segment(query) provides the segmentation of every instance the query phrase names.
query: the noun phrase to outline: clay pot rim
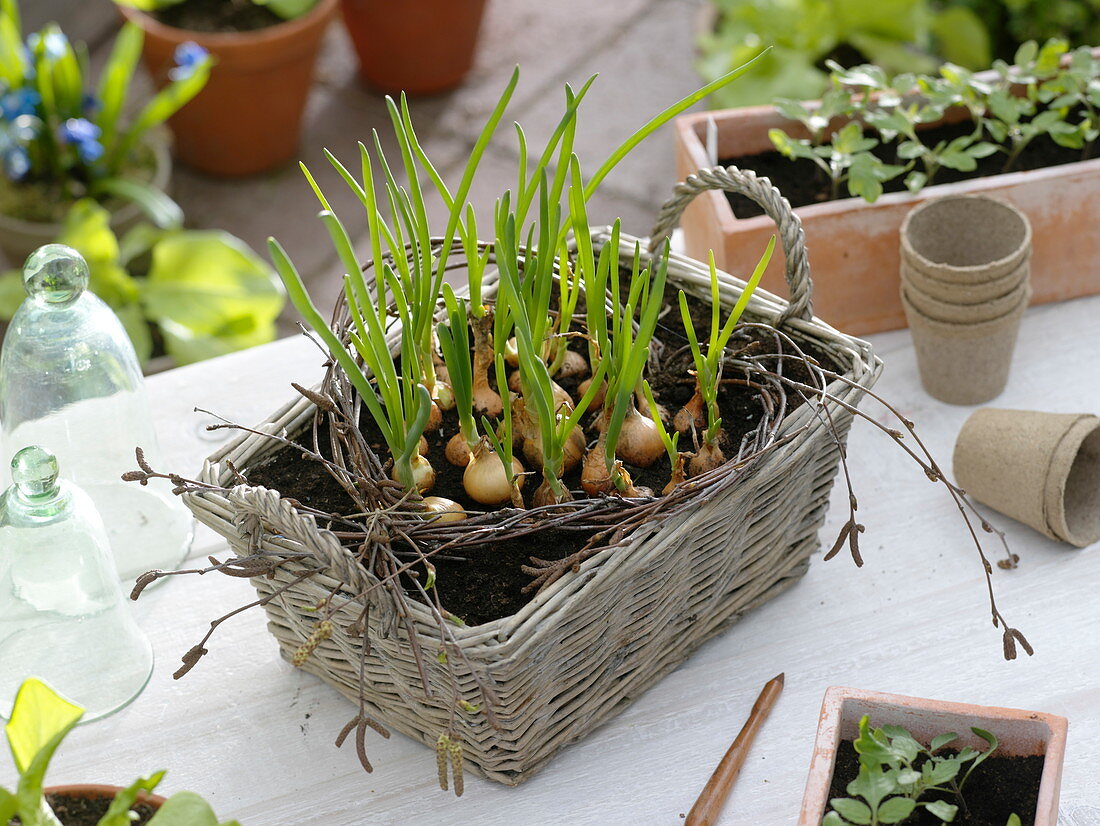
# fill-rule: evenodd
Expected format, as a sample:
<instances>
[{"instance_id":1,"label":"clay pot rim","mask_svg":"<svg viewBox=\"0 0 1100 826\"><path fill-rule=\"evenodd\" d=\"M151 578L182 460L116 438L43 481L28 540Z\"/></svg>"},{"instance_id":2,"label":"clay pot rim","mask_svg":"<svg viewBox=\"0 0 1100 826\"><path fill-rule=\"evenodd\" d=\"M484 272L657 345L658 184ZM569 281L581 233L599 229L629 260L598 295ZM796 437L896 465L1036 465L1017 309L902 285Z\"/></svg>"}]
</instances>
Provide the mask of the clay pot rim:
<instances>
[{"instance_id":1,"label":"clay pot rim","mask_svg":"<svg viewBox=\"0 0 1100 826\"><path fill-rule=\"evenodd\" d=\"M884 705L937 710L943 712L1006 722L1025 720L1042 722L1050 729L1050 736L1044 754L1044 764L1040 782L1036 813L1044 813L1054 807L1060 793L1061 775L1068 733L1068 719L1060 715L1023 709L939 700L839 686L831 686L826 689L822 704L799 822L800 826L811 823L806 816L815 814L819 819L825 812L810 811L806 807L825 801L816 797L817 793L827 797L827 789L821 791L814 783L815 775L822 775L821 767L827 762L831 779L831 769L835 762L835 741L839 738L840 710L843 700L853 700ZM1056 755L1056 760L1046 759L1049 755Z\"/></svg>"},{"instance_id":2,"label":"clay pot rim","mask_svg":"<svg viewBox=\"0 0 1100 826\"><path fill-rule=\"evenodd\" d=\"M124 787L106 784L64 784L44 788L43 793L48 794L57 794L74 797L91 798L101 798L106 797L113 798L118 792L122 791ZM158 810L166 802L166 798L156 794L145 792L140 792L136 801L148 804Z\"/></svg>"},{"instance_id":3,"label":"clay pot rim","mask_svg":"<svg viewBox=\"0 0 1100 826\"><path fill-rule=\"evenodd\" d=\"M993 298L970 303L945 301L922 291L917 287L902 282L901 293L905 301L928 318L946 323L972 324L1001 318L1016 308L1020 299L1029 293L1030 285L1025 282L1004 295ZM962 320L950 317L951 315L962 316ZM913 294L917 296L917 302L912 298ZM936 309L924 309L932 306Z\"/></svg>"},{"instance_id":4,"label":"clay pot rim","mask_svg":"<svg viewBox=\"0 0 1100 826\"><path fill-rule=\"evenodd\" d=\"M155 165L151 185L165 192L172 177L173 167L169 136L161 128L148 134L147 143L153 153ZM60 233L64 222L42 222L30 221L0 213L0 227L19 232L30 234L48 233L51 237L45 243L55 240ZM141 207L132 201L127 203L111 214L109 225L113 228L122 223L140 217ZM11 262L21 266L22 262Z\"/></svg>"},{"instance_id":5,"label":"clay pot rim","mask_svg":"<svg viewBox=\"0 0 1100 826\"><path fill-rule=\"evenodd\" d=\"M1032 230L1030 222L1020 210L1005 201L982 194L952 194L926 200L916 206L906 214L899 231L903 259L910 257L912 267L924 270L931 278L933 272L944 272L959 276L959 281L970 283L983 283L993 280L1016 268L1007 266L1017 259L1022 260L1030 257L1032 242ZM1004 210L1022 223L1024 231L1022 242L1011 252L1000 258L983 264L962 266L933 261L913 248L909 235L909 226L914 217L929 209L955 201L982 201ZM1005 271L993 278L973 279L988 270ZM938 280L954 283L955 279L939 278Z\"/></svg>"},{"instance_id":6,"label":"clay pot rim","mask_svg":"<svg viewBox=\"0 0 1100 826\"><path fill-rule=\"evenodd\" d=\"M335 14L339 0L317 0L315 6L307 13L300 17L260 29L243 32L205 32L179 28L163 24L152 15L134 8L120 4L116 7L125 19L138 25L146 32L164 40L178 44L193 41L213 50L228 52L235 50L250 50L256 47L291 39Z\"/></svg>"},{"instance_id":7,"label":"clay pot rim","mask_svg":"<svg viewBox=\"0 0 1100 826\"><path fill-rule=\"evenodd\" d=\"M985 336L1007 322L1018 322L1029 306L1032 290L1029 284L1018 304L1002 315L991 319L985 319L975 322L950 322L931 317L913 305L902 291L901 300L908 319L910 315L934 332L954 338L973 338ZM910 327L912 327L912 318L910 318Z\"/></svg>"}]
</instances>

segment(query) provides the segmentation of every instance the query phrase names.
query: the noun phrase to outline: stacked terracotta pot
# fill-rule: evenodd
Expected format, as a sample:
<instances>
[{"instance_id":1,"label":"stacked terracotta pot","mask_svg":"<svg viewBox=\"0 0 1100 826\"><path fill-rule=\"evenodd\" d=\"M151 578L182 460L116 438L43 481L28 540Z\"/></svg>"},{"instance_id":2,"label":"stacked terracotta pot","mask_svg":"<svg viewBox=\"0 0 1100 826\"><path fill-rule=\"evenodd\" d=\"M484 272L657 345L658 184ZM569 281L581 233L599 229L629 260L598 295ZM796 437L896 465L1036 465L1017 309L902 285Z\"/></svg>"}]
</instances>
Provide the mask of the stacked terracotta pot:
<instances>
[{"instance_id":1,"label":"stacked terracotta pot","mask_svg":"<svg viewBox=\"0 0 1100 826\"><path fill-rule=\"evenodd\" d=\"M901 298L914 342L923 386L932 396L947 403L968 405L986 402L1000 394L1006 385L1019 324L1031 298L1030 274L1031 230L1025 215L1007 203L980 196L952 196L923 203L908 214L901 231Z\"/></svg>"}]
</instances>

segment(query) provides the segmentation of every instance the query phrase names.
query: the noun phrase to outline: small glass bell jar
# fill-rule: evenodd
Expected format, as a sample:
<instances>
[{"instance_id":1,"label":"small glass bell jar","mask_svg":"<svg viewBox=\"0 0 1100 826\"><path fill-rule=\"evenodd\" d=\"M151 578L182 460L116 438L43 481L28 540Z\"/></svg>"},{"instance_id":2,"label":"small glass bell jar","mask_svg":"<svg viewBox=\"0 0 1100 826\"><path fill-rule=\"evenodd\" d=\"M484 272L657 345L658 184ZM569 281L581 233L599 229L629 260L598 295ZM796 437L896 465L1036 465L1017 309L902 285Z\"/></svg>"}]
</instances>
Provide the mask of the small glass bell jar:
<instances>
[{"instance_id":1,"label":"small glass bell jar","mask_svg":"<svg viewBox=\"0 0 1100 826\"><path fill-rule=\"evenodd\" d=\"M154 665L151 644L132 617L115 570L104 525L89 496L73 484L58 480L57 458L39 446L31 446L20 451L11 462L12 484L0 498L0 716L9 717L15 692L27 677L38 677L67 699L87 709L85 721L104 716L128 704L146 686Z\"/></svg>"},{"instance_id":2,"label":"small glass bell jar","mask_svg":"<svg viewBox=\"0 0 1100 826\"><path fill-rule=\"evenodd\" d=\"M23 274L27 297L10 322L0 354L0 455L10 456L27 445L40 444L57 454L65 478L77 483L91 497L106 526L119 576L129 582L150 569L175 569L186 556L193 533L193 518L165 480L152 480L145 486L121 481L122 474L136 467L135 448L140 446L155 467L160 454L134 347L118 318L98 297L87 291L90 269L78 252L64 245L53 244L40 247L27 259Z\"/></svg>"}]
</instances>

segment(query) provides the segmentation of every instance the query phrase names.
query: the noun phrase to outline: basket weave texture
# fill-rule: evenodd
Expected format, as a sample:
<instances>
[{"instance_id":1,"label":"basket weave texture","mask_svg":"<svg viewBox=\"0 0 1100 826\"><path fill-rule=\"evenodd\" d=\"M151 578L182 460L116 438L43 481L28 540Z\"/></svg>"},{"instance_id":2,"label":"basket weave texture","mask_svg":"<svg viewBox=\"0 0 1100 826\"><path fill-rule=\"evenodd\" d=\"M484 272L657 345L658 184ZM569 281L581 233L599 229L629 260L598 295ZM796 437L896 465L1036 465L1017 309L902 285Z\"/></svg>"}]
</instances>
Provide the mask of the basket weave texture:
<instances>
[{"instance_id":1,"label":"basket weave texture","mask_svg":"<svg viewBox=\"0 0 1100 826\"><path fill-rule=\"evenodd\" d=\"M766 180L728 167L689 177L662 211L654 239L664 235L696 192L714 188L732 189L757 200L776 223L786 257L792 302L758 291L750 302L744 319L782 325L785 333L830 355L848 382L834 381L827 390L836 400L801 404L778 425L771 448L729 474L728 483L687 507L643 523L619 545L602 551L542 591L517 614L473 627L454 627L454 638L465 656L442 666L429 654L425 665L432 692L426 696L404 629L384 600L372 603L368 626L371 651L362 659L363 640L338 624L332 637L322 642L302 666L358 703L362 660L365 709L384 724L433 747L440 732L450 728L463 743L466 767L478 774L512 786L529 777L563 746L579 739L623 709L706 640L747 612L791 586L804 574L815 550L853 409L882 368L868 344L841 334L811 316L808 266L801 229L788 204ZM252 432L237 439L206 460L200 480L229 490L186 493L184 498L200 520L227 538L238 557L257 551L293 556L270 577L252 579L260 595L267 596L312 568L322 570L266 603L270 629L288 660L316 627L316 606L334 590L351 596L373 580L338 538L270 489L236 484L235 468L244 472L280 449L281 444ZM452 722L454 668L462 701L481 702L470 668L495 690L500 729L491 727L482 714L461 714ZM709 270L699 262L673 254L669 266L669 283L709 301ZM255 429L270 433L297 434L314 421L316 407L299 397ZM439 648L439 627L425 606L409 600L410 621L426 653ZM742 292L745 282L721 273L721 303L730 308ZM629 267L636 239L624 236L620 259Z\"/></svg>"}]
</instances>

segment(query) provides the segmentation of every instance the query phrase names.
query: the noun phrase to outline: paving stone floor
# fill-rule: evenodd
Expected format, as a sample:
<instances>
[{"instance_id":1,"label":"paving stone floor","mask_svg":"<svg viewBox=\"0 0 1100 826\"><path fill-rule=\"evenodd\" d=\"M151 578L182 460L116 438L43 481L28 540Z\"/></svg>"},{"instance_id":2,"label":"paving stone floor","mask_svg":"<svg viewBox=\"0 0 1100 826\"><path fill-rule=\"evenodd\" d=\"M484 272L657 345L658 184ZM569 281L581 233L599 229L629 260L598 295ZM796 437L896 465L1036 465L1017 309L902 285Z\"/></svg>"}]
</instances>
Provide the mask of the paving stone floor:
<instances>
[{"instance_id":1,"label":"paving stone floor","mask_svg":"<svg viewBox=\"0 0 1100 826\"><path fill-rule=\"evenodd\" d=\"M457 179L482 125L515 65L521 65L521 78L506 119L521 121L532 147L552 133L564 106L564 83L577 86L595 72L600 75L585 101L575 147L585 168L592 171L620 141L654 114L701 84L693 67L695 26L702 0L489 0L476 67L463 87L448 95L411 101L412 112L422 144L448 181ZM295 165L250 179L217 180L177 167L172 191L194 227L223 227L262 251L267 236L275 236L285 245L307 280L319 306L330 306L339 287L339 271L325 232L315 217L318 206ZM357 82L354 52L341 24L334 24L328 33L304 121L300 156L310 167L364 250L367 243L359 206L321 155L326 146L339 157L355 158L357 140L368 140L372 129L388 134L388 119L383 98ZM646 235L657 210L675 182L671 128L666 127L636 150L610 177L590 208L592 220L606 222L621 216L625 230ZM27 32L56 19L71 37L88 41L95 63L102 64L118 21L110 0L20 0ZM480 210L491 209L493 199L515 180L518 157L513 133L502 126L483 161L472 199ZM292 310L282 329L293 332Z\"/></svg>"}]
</instances>

